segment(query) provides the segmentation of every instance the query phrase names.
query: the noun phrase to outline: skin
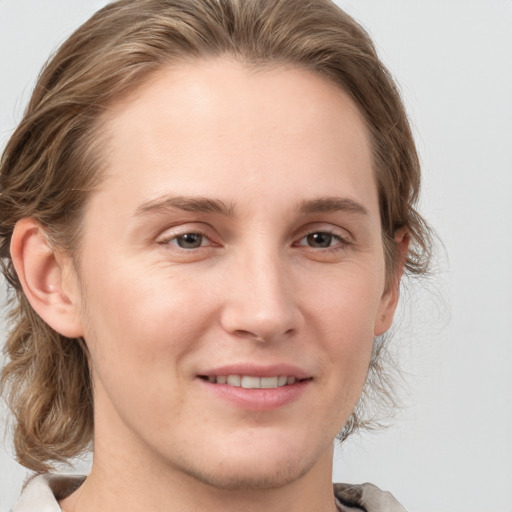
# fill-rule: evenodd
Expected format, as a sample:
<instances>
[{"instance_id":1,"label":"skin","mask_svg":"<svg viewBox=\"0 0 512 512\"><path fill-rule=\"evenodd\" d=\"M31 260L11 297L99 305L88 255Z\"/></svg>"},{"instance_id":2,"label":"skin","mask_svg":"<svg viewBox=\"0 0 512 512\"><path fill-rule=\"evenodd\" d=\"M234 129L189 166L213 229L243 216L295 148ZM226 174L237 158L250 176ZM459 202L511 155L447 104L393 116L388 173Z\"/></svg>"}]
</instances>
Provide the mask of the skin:
<instances>
[{"instance_id":1,"label":"skin","mask_svg":"<svg viewBox=\"0 0 512 512\"><path fill-rule=\"evenodd\" d=\"M196 62L162 71L133 96L111 107L104 129L109 141L104 180L90 196L84 219L79 262L47 246L38 226L29 218L18 223L11 250L25 290L36 311L59 332L72 337L83 336L89 349L95 404L94 462L91 474L78 491L60 503L65 511L120 510L133 511L254 510L303 512L334 510L331 481L333 439L353 410L364 384L374 338L389 329L396 305L398 278L387 288L377 194L367 130L360 114L348 95L323 78L301 68L269 67L257 71L228 59ZM216 395L200 376L226 364L259 365L288 364L300 369L309 379L295 399L271 410L246 408ZM197 201L206 197L222 207L210 211ZM405 236L398 238L401 249L406 250Z\"/></svg>"}]
</instances>

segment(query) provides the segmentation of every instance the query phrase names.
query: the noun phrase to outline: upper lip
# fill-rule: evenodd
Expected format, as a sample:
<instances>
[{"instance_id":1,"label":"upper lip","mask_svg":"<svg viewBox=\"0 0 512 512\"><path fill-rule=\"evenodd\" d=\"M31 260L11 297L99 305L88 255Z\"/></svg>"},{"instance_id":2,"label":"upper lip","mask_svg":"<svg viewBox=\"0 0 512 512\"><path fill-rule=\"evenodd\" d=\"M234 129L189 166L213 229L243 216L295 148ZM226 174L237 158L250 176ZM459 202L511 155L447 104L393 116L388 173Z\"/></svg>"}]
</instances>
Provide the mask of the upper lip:
<instances>
[{"instance_id":1,"label":"upper lip","mask_svg":"<svg viewBox=\"0 0 512 512\"><path fill-rule=\"evenodd\" d=\"M198 376L218 376L239 375L259 377L268 377L281 376L294 377L298 380L308 379L312 377L312 375L303 369L294 365L286 364L256 365L253 363L242 363L240 364L234 364L226 365L209 369L199 372Z\"/></svg>"}]
</instances>

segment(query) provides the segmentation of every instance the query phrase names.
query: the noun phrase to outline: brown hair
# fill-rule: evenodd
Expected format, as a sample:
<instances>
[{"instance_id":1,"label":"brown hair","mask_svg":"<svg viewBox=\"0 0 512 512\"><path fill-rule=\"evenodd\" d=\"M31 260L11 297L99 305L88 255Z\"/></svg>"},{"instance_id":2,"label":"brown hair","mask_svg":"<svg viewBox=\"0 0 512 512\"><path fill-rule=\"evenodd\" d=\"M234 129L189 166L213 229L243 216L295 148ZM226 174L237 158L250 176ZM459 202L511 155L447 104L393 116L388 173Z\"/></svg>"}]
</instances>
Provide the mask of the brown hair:
<instances>
[{"instance_id":1,"label":"brown hair","mask_svg":"<svg viewBox=\"0 0 512 512\"><path fill-rule=\"evenodd\" d=\"M2 371L1 383L16 421L14 439L18 461L36 471L48 470L50 461L64 461L88 447L94 433L91 383L82 340L68 339L55 332L34 312L23 293L10 259L9 246L15 223L26 216L37 220L53 243L76 255L80 236L80 222L88 191L98 183L102 168L99 126L108 104L133 91L163 66L186 60L227 55L249 65L290 64L307 68L332 80L353 98L366 120L370 133L380 200L380 210L388 276L393 275L396 261L394 233L405 226L412 242L405 263L409 274L421 275L427 271L431 245L429 229L414 208L419 194L420 174L418 159L407 117L393 80L378 58L369 36L354 20L328 0L123 0L107 5L78 29L63 45L41 73L23 119L9 141L1 160L0 189L0 253L4 273L14 292L6 350L9 361ZM380 367L383 342L376 342L364 395L387 404L391 400L386 378ZM343 439L358 427L372 424L362 416L363 401L340 434Z\"/></svg>"}]
</instances>

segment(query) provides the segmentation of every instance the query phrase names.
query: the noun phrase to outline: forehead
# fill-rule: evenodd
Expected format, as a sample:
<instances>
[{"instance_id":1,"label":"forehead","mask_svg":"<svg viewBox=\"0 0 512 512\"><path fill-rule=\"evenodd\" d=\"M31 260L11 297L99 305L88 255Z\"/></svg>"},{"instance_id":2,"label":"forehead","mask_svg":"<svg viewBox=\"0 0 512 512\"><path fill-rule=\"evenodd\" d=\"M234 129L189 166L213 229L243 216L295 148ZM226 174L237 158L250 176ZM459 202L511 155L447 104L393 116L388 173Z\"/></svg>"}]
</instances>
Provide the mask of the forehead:
<instances>
[{"instance_id":1,"label":"forehead","mask_svg":"<svg viewBox=\"0 0 512 512\"><path fill-rule=\"evenodd\" d=\"M130 97L113 105L104 124L109 140L107 155L106 186L108 182L137 181L138 195L159 196L164 180L181 195L200 194L221 196L229 189L237 188L239 194L250 186L252 191L271 196L273 184L279 190L279 180L288 180L287 186L303 196L306 185L312 195L326 195L326 184L333 186L333 177L352 193L375 194L368 132L362 115L347 94L327 79L301 67L269 66L257 69L227 59L192 62L162 69Z\"/></svg>"}]
</instances>

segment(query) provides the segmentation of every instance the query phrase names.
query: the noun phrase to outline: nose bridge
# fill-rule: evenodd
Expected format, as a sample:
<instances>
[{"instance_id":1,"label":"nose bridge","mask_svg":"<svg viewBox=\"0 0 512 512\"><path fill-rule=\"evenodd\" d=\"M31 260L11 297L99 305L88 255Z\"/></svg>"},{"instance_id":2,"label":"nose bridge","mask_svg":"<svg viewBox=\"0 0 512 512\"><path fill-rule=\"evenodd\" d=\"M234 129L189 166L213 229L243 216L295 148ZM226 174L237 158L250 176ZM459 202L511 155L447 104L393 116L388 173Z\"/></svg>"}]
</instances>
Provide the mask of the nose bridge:
<instances>
[{"instance_id":1,"label":"nose bridge","mask_svg":"<svg viewBox=\"0 0 512 512\"><path fill-rule=\"evenodd\" d=\"M238 252L236 257L235 272L231 286L231 292L227 302L224 321L227 329L240 335L252 337L267 341L294 330L298 327L299 313L293 290L293 277L286 255L276 243L258 237Z\"/></svg>"},{"instance_id":2,"label":"nose bridge","mask_svg":"<svg viewBox=\"0 0 512 512\"><path fill-rule=\"evenodd\" d=\"M289 271L283 261L283 256L279 250L269 247L260 247L256 250L254 250L244 258L244 275L249 277L255 304L260 304L261 309L265 309L273 303L283 306L287 301L288 297L289 279L288 275Z\"/></svg>"}]
</instances>

